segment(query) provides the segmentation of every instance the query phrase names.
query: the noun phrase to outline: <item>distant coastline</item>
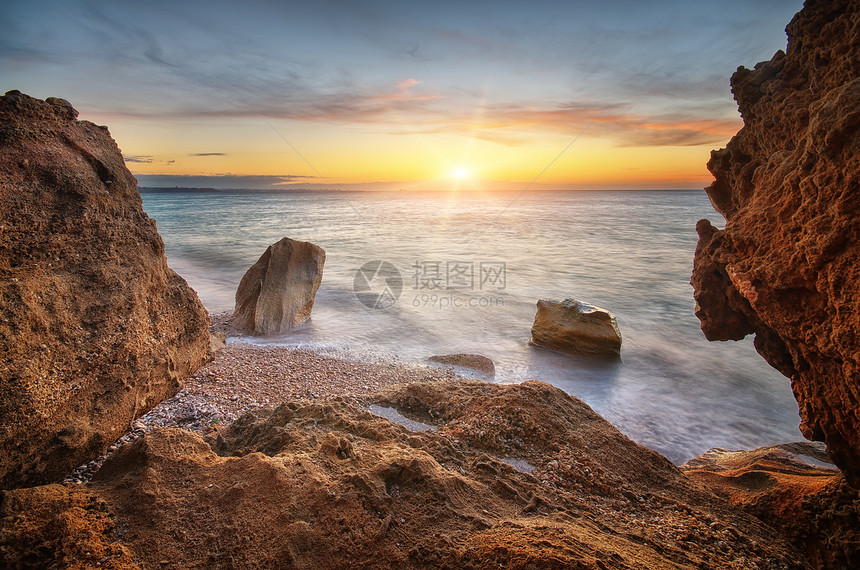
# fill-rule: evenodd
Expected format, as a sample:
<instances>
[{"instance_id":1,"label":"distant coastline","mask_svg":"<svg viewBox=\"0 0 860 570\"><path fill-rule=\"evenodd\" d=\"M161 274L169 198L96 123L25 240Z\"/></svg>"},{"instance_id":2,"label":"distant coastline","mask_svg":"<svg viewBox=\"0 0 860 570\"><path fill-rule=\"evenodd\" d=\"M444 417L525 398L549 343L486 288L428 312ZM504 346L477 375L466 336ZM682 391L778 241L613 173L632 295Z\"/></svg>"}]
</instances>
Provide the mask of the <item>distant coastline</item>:
<instances>
[{"instance_id":1,"label":"distant coastline","mask_svg":"<svg viewBox=\"0 0 860 570\"><path fill-rule=\"evenodd\" d=\"M188 193L215 194L225 194L246 193L250 194L295 193L324 193L328 192L335 193L347 192L346 190L332 189L310 189L300 188L278 189L269 188L263 189L242 188L230 189L211 188L181 187L149 187L139 186L138 191L142 194Z\"/></svg>"}]
</instances>

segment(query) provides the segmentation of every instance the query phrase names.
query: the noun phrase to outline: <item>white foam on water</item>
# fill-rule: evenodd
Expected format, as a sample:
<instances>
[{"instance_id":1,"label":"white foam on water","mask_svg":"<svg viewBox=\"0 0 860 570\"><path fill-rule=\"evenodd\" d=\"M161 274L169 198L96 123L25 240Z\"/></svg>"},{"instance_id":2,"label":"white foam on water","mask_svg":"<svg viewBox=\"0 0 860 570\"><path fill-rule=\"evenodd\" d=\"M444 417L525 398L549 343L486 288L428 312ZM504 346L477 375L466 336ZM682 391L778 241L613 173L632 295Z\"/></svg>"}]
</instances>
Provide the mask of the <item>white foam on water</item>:
<instances>
[{"instance_id":1,"label":"white foam on water","mask_svg":"<svg viewBox=\"0 0 860 570\"><path fill-rule=\"evenodd\" d=\"M758 357L750 341L709 343L698 328L690 279L698 219L706 217L721 226L703 191L623 192L529 192L515 200L517 194L352 192L144 194L144 208L158 223L170 266L186 278L211 313L232 309L235 290L241 277L269 245L286 236L319 244L327 253L324 275L310 321L278 338L256 341L311 349L348 358L417 363L436 354L477 353L493 359L498 383L544 380L580 398L637 442L657 450L679 464L713 447L746 449L801 439L797 406L788 381ZM592 362L528 346L537 299L574 298L614 314L623 338L620 363ZM402 282L397 302L386 308L368 308L353 291L357 269L373 260L386 260L399 270Z\"/></svg>"}]
</instances>

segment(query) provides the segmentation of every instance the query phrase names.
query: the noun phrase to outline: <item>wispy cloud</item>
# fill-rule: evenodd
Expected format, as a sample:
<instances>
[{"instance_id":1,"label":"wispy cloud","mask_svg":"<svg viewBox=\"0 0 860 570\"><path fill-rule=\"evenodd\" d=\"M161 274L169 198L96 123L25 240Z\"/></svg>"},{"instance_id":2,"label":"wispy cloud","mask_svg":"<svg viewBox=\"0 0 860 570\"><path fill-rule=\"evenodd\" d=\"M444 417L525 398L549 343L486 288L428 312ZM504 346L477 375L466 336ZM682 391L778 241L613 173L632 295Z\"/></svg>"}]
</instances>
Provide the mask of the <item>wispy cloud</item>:
<instances>
[{"instance_id":1,"label":"wispy cloud","mask_svg":"<svg viewBox=\"0 0 860 570\"><path fill-rule=\"evenodd\" d=\"M178 187L183 188L247 189L269 189L292 185L297 183L314 181L315 177L296 175L237 175L226 173L228 174L204 175L136 174L139 186L143 187L166 188Z\"/></svg>"},{"instance_id":2,"label":"wispy cloud","mask_svg":"<svg viewBox=\"0 0 860 570\"><path fill-rule=\"evenodd\" d=\"M689 146L721 143L736 132L739 126L739 120L722 118L718 113L709 113L707 108L650 115L637 110L631 103L619 102L588 103L575 101L560 103L537 101L533 103L498 103L485 105L466 116L462 115L462 103L438 93L416 93L415 88L421 82L410 78L399 82L391 89L367 93L353 92L307 97L284 98L281 102L256 101L246 100L239 103L160 111L155 111L158 117L191 119L264 117L274 119L341 124L375 125L386 129L393 134L453 134L477 138L508 146L527 144L542 133L574 134L590 124L589 136L612 140L617 146ZM122 111L122 116L151 117L155 115L144 111ZM226 155L218 152L191 153L197 157Z\"/></svg>"},{"instance_id":3,"label":"wispy cloud","mask_svg":"<svg viewBox=\"0 0 860 570\"><path fill-rule=\"evenodd\" d=\"M418 94L414 93L412 88L421 85L422 81L411 78L407 78L395 84L395 89L390 92L370 97L372 101L388 102L405 101L427 101L441 98L441 95L429 93L427 94Z\"/></svg>"},{"instance_id":4,"label":"wispy cloud","mask_svg":"<svg viewBox=\"0 0 860 570\"><path fill-rule=\"evenodd\" d=\"M723 142L737 131L739 121L685 116L681 114L649 116L633 112L630 105L621 103L586 104L577 102L571 102L550 107L529 106L513 104L504 104L487 107L481 114L482 119L476 120L470 117L442 118L429 122L425 129L403 129L395 132L399 134L415 134L448 133L472 137L512 146L524 144L543 133L552 132L572 135L589 126L589 136L612 140L617 146L691 146Z\"/></svg>"},{"instance_id":5,"label":"wispy cloud","mask_svg":"<svg viewBox=\"0 0 860 570\"><path fill-rule=\"evenodd\" d=\"M153 157L144 155L131 155L129 156L124 156L124 161L127 163L136 163L149 164L154 162Z\"/></svg>"},{"instance_id":6,"label":"wispy cloud","mask_svg":"<svg viewBox=\"0 0 860 570\"><path fill-rule=\"evenodd\" d=\"M324 2L299 7L270 1L212 7L201 0L153 0L144 4L95 0L54 0L16 5L0 15L0 64L5 76L24 83L30 78L17 70L33 69L33 85L45 84L64 92L37 94L67 96L86 115L113 124L117 119L136 118L158 121L168 130L212 123L211 119L258 118L358 126L367 131L400 135L438 133L477 138L508 146L528 144L548 134L571 136L590 124L587 137L601 137L620 146L677 146L721 143L739 127L726 79L739 62L748 65L773 54L774 36L782 36L782 24L802 1L731 0L721 3L664 2L658 5L621 0L598 3L538 3L444 2L440 3ZM128 163L168 165L173 161L144 154L126 157ZM194 146L175 151L178 156L226 156L218 152L193 153ZM140 147L140 152L160 153L158 148Z\"/></svg>"}]
</instances>

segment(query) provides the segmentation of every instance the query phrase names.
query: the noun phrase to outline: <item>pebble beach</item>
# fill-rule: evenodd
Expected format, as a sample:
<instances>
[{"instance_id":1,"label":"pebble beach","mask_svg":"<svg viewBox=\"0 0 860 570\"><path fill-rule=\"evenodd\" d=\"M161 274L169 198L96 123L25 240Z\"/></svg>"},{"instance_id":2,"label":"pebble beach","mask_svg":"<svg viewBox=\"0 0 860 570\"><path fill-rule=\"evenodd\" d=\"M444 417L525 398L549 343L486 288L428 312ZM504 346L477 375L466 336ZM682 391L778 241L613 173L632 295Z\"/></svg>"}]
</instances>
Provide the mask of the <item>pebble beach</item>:
<instances>
[{"instance_id":1,"label":"pebble beach","mask_svg":"<svg viewBox=\"0 0 860 570\"><path fill-rule=\"evenodd\" d=\"M202 432L219 425L227 425L253 409L273 407L291 400L310 400L343 397L360 403L373 392L383 387L396 384L452 379L458 377L452 369L437 366L402 363L372 363L336 358L293 347L256 345L242 342L240 337L230 339L229 344L215 353L213 360L187 379L183 388L175 396L160 403L129 426L129 431L107 449L104 455L78 467L65 479L65 483L79 483L88 481L105 460L123 445L134 441L150 430L159 427L170 427Z\"/></svg>"}]
</instances>

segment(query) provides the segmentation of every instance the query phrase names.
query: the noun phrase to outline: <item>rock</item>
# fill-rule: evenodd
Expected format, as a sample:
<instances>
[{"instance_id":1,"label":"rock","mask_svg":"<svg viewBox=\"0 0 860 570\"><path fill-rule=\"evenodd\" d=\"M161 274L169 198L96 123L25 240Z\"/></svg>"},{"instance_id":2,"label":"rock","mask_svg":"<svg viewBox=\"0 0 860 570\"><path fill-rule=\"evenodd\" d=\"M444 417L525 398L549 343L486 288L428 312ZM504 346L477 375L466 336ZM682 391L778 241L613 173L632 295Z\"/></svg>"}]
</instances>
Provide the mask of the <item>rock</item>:
<instances>
[{"instance_id":1,"label":"rock","mask_svg":"<svg viewBox=\"0 0 860 570\"><path fill-rule=\"evenodd\" d=\"M615 359L620 358L621 336L615 317L605 310L574 299L566 299L560 302L545 300L538 300L537 311L532 329L530 344L580 356Z\"/></svg>"},{"instance_id":2,"label":"rock","mask_svg":"<svg viewBox=\"0 0 860 570\"><path fill-rule=\"evenodd\" d=\"M257 262L243 276L236 293L236 301L232 324L247 334L262 336L279 334L304 322L310 317L316 292L321 282L326 251L312 243L296 241L285 237L268 248Z\"/></svg>"},{"instance_id":3,"label":"rock","mask_svg":"<svg viewBox=\"0 0 860 570\"><path fill-rule=\"evenodd\" d=\"M724 149L713 152L708 167L716 179L706 190L715 209L726 218L725 230L718 230L704 219L697 224L699 239L692 278L700 321L706 337L713 340L739 339L754 332L756 349L773 366L789 378L800 407L801 430L808 439L826 441L830 455L852 485L860 488L860 392L860 245L860 69L860 5L855 1L809 1L788 26L788 48L751 70L739 68L732 78L732 87L745 125Z\"/></svg>"},{"instance_id":4,"label":"rock","mask_svg":"<svg viewBox=\"0 0 860 570\"><path fill-rule=\"evenodd\" d=\"M493 379L495 376L495 367L493 361L489 358L481 355L473 354L452 354L448 355L434 355L426 359L431 362L470 369L479 372L485 379Z\"/></svg>"},{"instance_id":5,"label":"rock","mask_svg":"<svg viewBox=\"0 0 860 570\"><path fill-rule=\"evenodd\" d=\"M439 429L414 432L342 400L294 402L246 414L235 423L206 437L169 427L152 430L108 459L91 484L40 492L38 488L11 491L0 505L0 545L10 563L50 554L59 547L72 554L96 540L125 549L141 567L152 568L165 561L185 567L396 568L751 568L802 567L802 556L775 531L702 489L663 457L629 440L582 402L547 384L534 382L505 386L462 379L401 385L381 392L372 401L433 422ZM111 533L82 521L77 537L69 537L64 524L46 524L73 515L82 520L86 512L41 508L74 501L75 493L87 494L110 515ZM18 522L37 519L44 531L38 542L19 539ZM508 462L532 466L531 473L522 472Z\"/></svg>"},{"instance_id":6,"label":"rock","mask_svg":"<svg viewBox=\"0 0 860 570\"><path fill-rule=\"evenodd\" d=\"M226 334L224 333L215 331L215 332L210 331L210 349L213 354L218 351L226 347Z\"/></svg>"},{"instance_id":7,"label":"rock","mask_svg":"<svg viewBox=\"0 0 860 570\"><path fill-rule=\"evenodd\" d=\"M801 442L771 446L750 451L732 451L713 449L682 466L681 470L692 479L703 484L732 504L737 505L781 532L799 550L804 553L814 568L860 568L860 529L856 523L860 515L860 493L846 485L844 478L829 460L822 443Z\"/></svg>"},{"instance_id":8,"label":"rock","mask_svg":"<svg viewBox=\"0 0 860 570\"><path fill-rule=\"evenodd\" d=\"M42 101L13 90L0 98L0 327L0 487L7 488L59 481L76 466L99 455L131 426L134 419L179 390L185 378L210 359L207 314L191 287L167 266L162 241L152 220L143 212L135 181L107 129L76 118L78 113L63 99Z\"/></svg>"},{"instance_id":9,"label":"rock","mask_svg":"<svg viewBox=\"0 0 860 570\"><path fill-rule=\"evenodd\" d=\"M4 500L0 504L0 548L4 568L103 568L130 570L139 568L129 551L119 542L124 529L117 528L105 501L98 496L88 492L80 485L65 486L53 484L17 491L1 492ZM110 564L97 563L106 556ZM8 518L14 514L14 523Z\"/></svg>"}]
</instances>

